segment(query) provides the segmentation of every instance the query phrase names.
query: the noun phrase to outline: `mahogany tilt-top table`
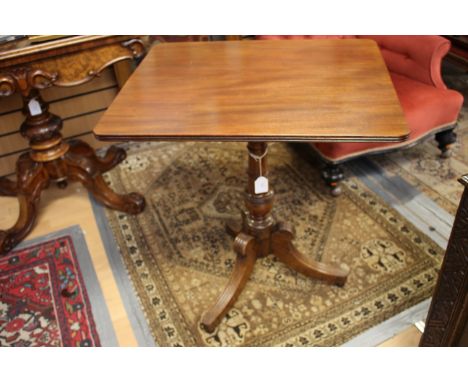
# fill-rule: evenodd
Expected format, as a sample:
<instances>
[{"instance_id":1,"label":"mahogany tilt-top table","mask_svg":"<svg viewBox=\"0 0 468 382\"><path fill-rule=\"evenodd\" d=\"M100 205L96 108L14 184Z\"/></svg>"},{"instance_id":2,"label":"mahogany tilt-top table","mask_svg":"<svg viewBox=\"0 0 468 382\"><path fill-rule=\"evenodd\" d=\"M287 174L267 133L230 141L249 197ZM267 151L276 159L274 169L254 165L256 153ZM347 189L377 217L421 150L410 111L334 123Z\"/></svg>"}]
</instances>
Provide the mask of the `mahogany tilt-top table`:
<instances>
[{"instance_id":1,"label":"mahogany tilt-top table","mask_svg":"<svg viewBox=\"0 0 468 382\"><path fill-rule=\"evenodd\" d=\"M253 269L256 259L272 253L289 266L301 273L340 286L344 285L349 271L348 266L316 262L298 251L293 244L293 229L286 224L275 222L270 213L273 206L274 194L268 182L267 142L278 141L403 141L409 133L397 96L377 45L371 40L285 40L279 41L243 41L182 43L157 45L152 49L121 91L93 131L99 139L124 140L155 140L248 141L248 177L245 199L246 210L240 223L227 223L228 232L235 238L233 247L237 257L232 275L226 287L212 307L203 315L201 322L206 331L213 331L240 294Z\"/></svg>"}]
</instances>

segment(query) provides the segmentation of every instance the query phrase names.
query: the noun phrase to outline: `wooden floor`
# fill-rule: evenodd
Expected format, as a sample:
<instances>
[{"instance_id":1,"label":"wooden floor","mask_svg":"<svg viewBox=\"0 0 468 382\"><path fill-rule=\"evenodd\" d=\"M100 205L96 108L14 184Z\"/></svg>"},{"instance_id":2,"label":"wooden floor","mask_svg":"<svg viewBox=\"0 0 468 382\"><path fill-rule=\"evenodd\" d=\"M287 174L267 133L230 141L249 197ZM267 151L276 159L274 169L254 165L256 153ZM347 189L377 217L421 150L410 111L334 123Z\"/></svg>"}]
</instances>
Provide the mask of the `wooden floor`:
<instances>
[{"instance_id":1,"label":"wooden floor","mask_svg":"<svg viewBox=\"0 0 468 382\"><path fill-rule=\"evenodd\" d=\"M109 264L95 219L87 191L80 184L73 184L64 190L60 190L53 186L44 192L41 202L37 224L27 239L30 239L50 233L75 225L79 225L84 233L93 263L107 304L118 342L122 346L138 346ZM5 229L14 224L18 211L18 204L15 198L0 197L0 229ZM379 346L417 346L421 335L413 325Z\"/></svg>"}]
</instances>

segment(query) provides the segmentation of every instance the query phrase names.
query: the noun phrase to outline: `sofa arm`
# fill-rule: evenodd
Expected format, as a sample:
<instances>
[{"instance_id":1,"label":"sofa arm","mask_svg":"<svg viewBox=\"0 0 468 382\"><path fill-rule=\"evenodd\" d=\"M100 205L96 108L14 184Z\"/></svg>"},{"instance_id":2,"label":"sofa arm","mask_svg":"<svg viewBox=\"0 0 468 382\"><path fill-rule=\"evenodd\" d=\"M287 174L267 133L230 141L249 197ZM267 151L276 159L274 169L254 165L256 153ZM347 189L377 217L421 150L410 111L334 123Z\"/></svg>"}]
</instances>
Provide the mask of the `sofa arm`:
<instances>
[{"instance_id":1,"label":"sofa arm","mask_svg":"<svg viewBox=\"0 0 468 382\"><path fill-rule=\"evenodd\" d=\"M441 76L441 67L442 59L448 52L450 48L450 41L440 36L357 36L360 38L367 38L375 40L378 44L382 52L383 57L387 65L388 69L392 72L403 75L439 88L446 89L446 87Z\"/></svg>"}]
</instances>

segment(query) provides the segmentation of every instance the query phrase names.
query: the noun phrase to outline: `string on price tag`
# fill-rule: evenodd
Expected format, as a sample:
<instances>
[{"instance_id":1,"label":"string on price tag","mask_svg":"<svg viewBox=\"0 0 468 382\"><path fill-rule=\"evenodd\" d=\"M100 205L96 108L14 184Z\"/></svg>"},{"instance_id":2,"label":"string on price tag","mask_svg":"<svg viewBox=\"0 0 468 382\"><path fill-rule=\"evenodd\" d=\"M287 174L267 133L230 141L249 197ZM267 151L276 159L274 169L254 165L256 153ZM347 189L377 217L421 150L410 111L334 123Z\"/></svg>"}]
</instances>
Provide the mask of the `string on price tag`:
<instances>
[{"instance_id":1,"label":"string on price tag","mask_svg":"<svg viewBox=\"0 0 468 382\"><path fill-rule=\"evenodd\" d=\"M254 154L250 152L249 153L250 156L258 162L259 166L259 174L260 176L255 180L254 185L254 190L255 194L260 194L268 192L269 185L268 183L268 179L262 175L262 164L261 160L266 156L268 149L269 148L267 148L264 153L260 156Z\"/></svg>"}]
</instances>

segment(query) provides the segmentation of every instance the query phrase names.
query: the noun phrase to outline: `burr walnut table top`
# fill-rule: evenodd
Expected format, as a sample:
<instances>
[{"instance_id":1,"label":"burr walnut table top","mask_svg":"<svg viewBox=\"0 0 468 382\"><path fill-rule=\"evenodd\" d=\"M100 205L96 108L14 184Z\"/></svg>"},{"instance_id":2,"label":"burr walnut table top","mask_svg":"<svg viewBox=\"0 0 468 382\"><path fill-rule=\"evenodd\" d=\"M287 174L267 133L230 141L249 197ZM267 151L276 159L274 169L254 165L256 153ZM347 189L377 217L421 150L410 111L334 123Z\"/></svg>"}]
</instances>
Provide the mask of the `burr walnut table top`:
<instances>
[{"instance_id":1,"label":"burr walnut table top","mask_svg":"<svg viewBox=\"0 0 468 382\"><path fill-rule=\"evenodd\" d=\"M121 140L151 140L276 141L403 141L409 133L400 104L378 46L372 40L348 39L340 40L231 41L160 44L153 47L116 98L94 130L95 135L100 139Z\"/></svg>"}]
</instances>

